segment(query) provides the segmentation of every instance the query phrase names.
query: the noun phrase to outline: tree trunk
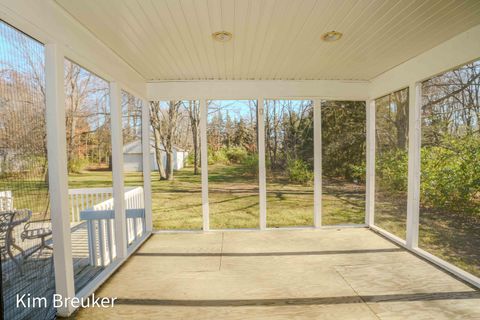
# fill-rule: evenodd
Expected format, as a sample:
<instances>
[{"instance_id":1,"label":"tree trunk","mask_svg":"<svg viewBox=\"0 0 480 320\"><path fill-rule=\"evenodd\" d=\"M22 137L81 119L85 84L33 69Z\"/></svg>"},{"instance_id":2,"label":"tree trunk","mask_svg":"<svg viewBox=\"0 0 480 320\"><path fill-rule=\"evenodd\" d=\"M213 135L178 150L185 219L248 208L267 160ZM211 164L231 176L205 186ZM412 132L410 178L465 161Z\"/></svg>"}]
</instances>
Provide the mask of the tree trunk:
<instances>
[{"instance_id":1,"label":"tree trunk","mask_svg":"<svg viewBox=\"0 0 480 320\"><path fill-rule=\"evenodd\" d=\"M199 134L198 130L199 124L199 109L198 111L199 105L198 107L195 101L189 101L188 112L189 115L192 132L192 137L194 156L194 175L198 175L199 173L199 156L198 158L199 152Z\"/></svg>"},{"instance_id":2,"label":"tree trunk","mask_svg":"<svg viewBox=\"0 0 480 320\"><path fill-rule=\"evenodd\" d=\"M166 175L161 152L160 143L159 144L160 139L158 131L155 127L154 129L154 136L155 154L159 175L159 180L164 180L166 179Z\"/></svg>"},{"instance_id":3,"label":"tree trunk","mask_svg":"<svg viewBox=\"0 0 480 320\"><path fill-rule=\"evenodd\" d=\"M173 180L174 175L173 174L173 169L174 165L173 160L173 154L172 150L167 150L166 153L167 157L166 170L166 179L169 180Z\"/></svg>"},{"instance_id":4,"label":"tree trunk","mask_svg":"<svg viewBox=\"0 0 480 320\"><path fill-rule=\"evenodd\" d=\"M407 150L408 130L408 102L404 102L409 98L402 99L401 92L397 92L394 97L396 101L397 109L394 122L396 127L397 133L397 148L400 150Z\"/></svg>"},{"instance_id":5,"label":"tree trunk","mask_svg":"<svg viewBox=\"0 0 480 320\"><path fill-rule=\"evenodd\" d=\"M198 136L196 126L193 129L193 138L194 156L194 175L198 175L199 162L198 159Z\"/></svg>"}]
</instances>

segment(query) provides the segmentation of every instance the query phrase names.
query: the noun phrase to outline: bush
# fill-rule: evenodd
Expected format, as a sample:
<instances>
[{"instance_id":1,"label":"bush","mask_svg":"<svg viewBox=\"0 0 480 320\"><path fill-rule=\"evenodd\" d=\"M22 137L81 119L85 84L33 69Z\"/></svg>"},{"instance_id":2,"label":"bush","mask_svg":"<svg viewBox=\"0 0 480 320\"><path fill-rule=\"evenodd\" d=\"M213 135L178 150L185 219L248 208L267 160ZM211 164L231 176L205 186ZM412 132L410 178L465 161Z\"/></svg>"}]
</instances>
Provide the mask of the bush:
<instances>
[{"instance_id":1,"label":"bush","mask_svg":"<svg viewBox=\"0 0 480 320\"><path fill-rule=\"evenodd\" d=\"M248 154L246 149L245 148L236 146L236 147L225 148L225 153L228 159L229 164L230 163L241 163L247 158Z\"/></svg>"},{"instance_id":2,"label":"bush","mask_svg":"<svg viewBox=\"0 0 480 320\"><path fill-rule=\"evenodd\" d=\"M354 181L352 182L359 183L365 183L366 179L366 163L365 161L360 165L349 165L348 168L349 174L349 178Z\"/></svg>"},{"instance_id":3,"label":"bush","mask_svg":"<svg viewBox=\"0 0 480 320\"><path fill-rule=\"evenodd\" d=\"M194 155L193 151L191 152L189 152L186 159L185 160L185 165L189 166L193 166L194 162Z\"/></svg>"},{"instance_id":4,"label":"bush","mask_svg":"<svg viewBox=\"0 0 480 320\"><path fill-rule=\"evenodd\" d=\"M229 163L225 148L221 148L220 150L214 151L210 149L208 152L208 164L211 165L218 163L223 164L227 164Z\"/></svg>"},{"instance_id":5,"label":"bush","mask_svg":"<svg viewBox=\"0 0 480 320\"><path fill-rule=\"evenodd\" d=\"M480 191L480 168L479 164L480 154L480 138L472 135L459 138L444 138L441 143L434 146L428 146L422 147L421 154L421 174L421 199L422 205L434 208L447 210L458 213L469 213L479 215L480 213L479 197Z\"/></svg>"},{"instance_id":6,"label":"bush","mask_svg":"<svg viewBox=\"0 0 480 320\"><path fill-rule=\"evenodd\" d=\"M68 162L68 166L67 166L69 174L70 173L81 173L83 169L84 169L89 165L89 161L86 159L80 158L76 158L78 159L73 159L69 161Z\"/></svg>"},{"instance_id":7,"label":"bush","mask_svg":"<svg viewBox=\"0 0 480 320\"><path fill-rule=\"evenodd\" d=\"M393 150L385 152L377 153L376 158L376 182L379 189L391 191L407 191L408 183L408 153L404 150Z\"/></svg>"},{"instance_id":8,"label":"bush","mask_svg":"<svg viewBox=\"0 0 480 320\"><path fill-rule=\"evenodd\" d=\"M259 166L258 165L258 155L256 154L246 156L243 162L246 174L247 173L256 176L258 175Z\"/></svg>"},{"instance_id":9,"label":"bush","mask_svg":"<svg viewBox=\"0 0 480 320\"><path fill-rule=\"evenodd\" d=\"M444 138L433 146L425 145L421 148L421 183L420 187L421 199L421 205L425 207L460 214L467 214L480 217L480 168L479 164L480 154L480 138L473 135L469 135L457 138L448 137ZM406 151L398 150L377 154L376 165L376 187L381 190L393 192L407 192L408 156Z\"/></svg>"},{"instance_id":10,"label":"bush","mask_svg":"<svg viewBox=\"0 0 480 320\"><path fill-rule=\"evenodd\" d=\"M289 160L287 163L287 169L289 181L302 184L311 183L313 180L314 175L309 165L304 161L299 159L297 160Z\"/></svg>"},{"instance_id":11,"label":"bush","mask_svg":"<svg viewBox=\"0 0 480 320\"><path fill-rule=\"evenodd\" d=\"M234 164L243 163L247 158L249 156L247 151L245 148L236 146L237 147L223 147L216 151L210 149L208 155L208 164Z\"/></svg>"}]
</instances>

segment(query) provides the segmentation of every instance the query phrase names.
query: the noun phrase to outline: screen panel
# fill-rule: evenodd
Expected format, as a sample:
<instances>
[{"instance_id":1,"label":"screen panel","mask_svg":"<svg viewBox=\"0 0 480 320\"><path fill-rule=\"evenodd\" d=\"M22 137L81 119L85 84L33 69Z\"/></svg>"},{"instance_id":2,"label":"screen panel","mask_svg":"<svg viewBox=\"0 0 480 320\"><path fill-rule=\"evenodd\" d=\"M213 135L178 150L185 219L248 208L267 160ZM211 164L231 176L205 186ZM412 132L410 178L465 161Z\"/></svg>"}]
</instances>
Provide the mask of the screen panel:
<instances>
[{"instance_id":1,"label":"screen panel","mask_svg":"<svg viewBox=\"0 0 480 320\"><path fill-rule=\"evenodd\" d=\"M12 319L53 318L55 314L52 298L55 288L51 231L50 201L49 196L46 130L45 88L45 50L43 45L0 20L0 226L1 265L2 275L1 291L3 304L1 319ZM16 297L29 294L46 300L41 309L28 308L16 305ZM42 233L46 246L42 245L41 238L33 236L39 230L46 230Z\"/></svg>"},{"instance_id":2,"label":"screen panel","mask_svg":"<svg viewBox=\"0 0 480 320\"><path fill-rule=\"evenodd\" d=\"M200 160L200 116L199 101L193 100L177 101L150 101L150 108L151 148L150 159L152 171L151 175L152 191L152 203L153 225L154 229L183 230L196 230L202 228L202 198Z\"/></svg>"},{"instance_id":3,"label":"screen panel","mask_svg":"<svg viewBox=\"0 0 480 320\"><path fill-rule=\"evenodd\" d=\"M408 124L409 118L408 95L410 95L407 88L375 100L376 115L375 124L376 129L375 168L375 208L374 223L381 228L405 240L406 238L407 198L408 176Z\"/></svg>"},{"instance_id":4,"label":"screen panel","mask_svg":"<svg viewBox=\"0 0 480 320\"><path fill-rule=\"evenodd\" d=\"M265 104L265 143L267 188L267 227L313 226L313 206L314 202L313 191L313 164L314 160L313 135L313 100L267 100Z\"/></svg>"},{"instance_id":5,"label":"screen panel","mask_svg":"<svg viewBox=\"0 0 480 320\"><path fill-rule=\"evenodd\" d=\"M208 150L208 176L210 224L211 229L242 228L258 228L259 222L258 167L257 136L257 102L250 100L213 100L208 102L207 132Z\"/></svg>"},{"instance_id":6,"label":"screen panel","mask_svg":"<svg viewBox=\"0 0 480 320\"><path fill-rule=\"evenodd\" d=\"M366 107L364 101L324 101L321 106L322 128L322 225L349 224L363 224L365 220L365 183L366 161Z\"/></svg>"},{"instance_id":7,"label":"screen panel","mask_svg":"<svg viewBox=\"0 0 480 320\"><path fill-rule=\"evenodd\" d=\"M91 281L109 264L116 258L116 250L113 238L114 223L113 219L107 219L108 215L107 210L113 210L112 144L111 139L111 120L109 100L109 83L93 73L66 58L64 66L66 132L67 159L70 218L72 246L72 255L74 268L75 292L79 291ZM94 214L87 211L101 212L103 219L95 219Z\"/></svg>"},{"instance_id":8,"label":"screen panel","mask_svg":"<svg viewBox=\"0 0 480 320\"><path fill-rule=\"evenodd\" d=\"M480 195L480 133L479 129L480 113L480 62L476 61L423 82L422 87L422 128L420 202L419 247L475 275L480 277Z\"/></svg>"},{"instance_id":9,"label":"screen panel","mask_svg":"<svg viewBox=\"0 0 480 320\"><path fill-rule=\"evenodd\" d=\"M132 245L144 232L145 228L145 218L134 216L136 212L144 211L144 195L143 154L142 123L142 101L126 91L122 91L122 133L123 149L124 183L124 196L126 213L128 245Z\"/></svg>"}]
</instances>

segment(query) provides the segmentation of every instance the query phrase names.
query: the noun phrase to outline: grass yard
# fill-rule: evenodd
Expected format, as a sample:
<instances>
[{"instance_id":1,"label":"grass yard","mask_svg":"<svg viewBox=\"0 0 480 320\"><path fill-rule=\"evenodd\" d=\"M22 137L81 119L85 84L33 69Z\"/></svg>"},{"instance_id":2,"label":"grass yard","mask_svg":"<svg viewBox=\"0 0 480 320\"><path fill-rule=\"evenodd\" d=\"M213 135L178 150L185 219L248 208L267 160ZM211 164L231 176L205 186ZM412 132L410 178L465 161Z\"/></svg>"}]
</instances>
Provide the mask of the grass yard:
<instances>
[{"instance_id":1,"label":"grass yard","mask_svg":"<svg viewBox=\"0 0 480 320\"><path fill-rule=\"evenodd\" d=\"M209 165L209 193L210 225L212 229L241 228L259 228L259 202L257 177L251 174L240 165L217 165ZM193 175L193 169L188 167L174 173L175 177L173 181L160 181L157 173L152 173L152 180L154 228L159 229L202 229L201 184L200 175ZM267 185L267 227L313 226L313 187L290 183L285 179L275 178L268 178ZM364 223L365 192L364 187L335 181L329 181L324 187L323 202L324 224Z\"/></svg>"}]
</instances>

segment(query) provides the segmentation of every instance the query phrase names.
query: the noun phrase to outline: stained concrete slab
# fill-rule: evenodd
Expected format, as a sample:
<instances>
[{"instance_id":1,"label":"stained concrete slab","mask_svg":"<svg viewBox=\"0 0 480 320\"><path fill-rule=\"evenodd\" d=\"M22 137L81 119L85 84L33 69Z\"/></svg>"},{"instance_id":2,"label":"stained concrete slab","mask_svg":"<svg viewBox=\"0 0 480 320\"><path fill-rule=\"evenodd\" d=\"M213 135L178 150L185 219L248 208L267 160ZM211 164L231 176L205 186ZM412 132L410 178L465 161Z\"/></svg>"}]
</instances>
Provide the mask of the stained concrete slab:
<instances>
[{"instance_id":1,"label":"stained concrete slab","mask_svg":"<svg viewBox=\"0 0 480 320\"><path fill-rule=\"evenodd\" d=\"M95 293L100 296L117 297L119 302L111 309L91 308L81 310L74 316L79 319L214 319L432 319L480 319L480 293L446 273L393 244L370 230L361 228L336 228L316 230L288 230L194 233L173 233L155 234Z\"/></svg>"}]
</instances>

